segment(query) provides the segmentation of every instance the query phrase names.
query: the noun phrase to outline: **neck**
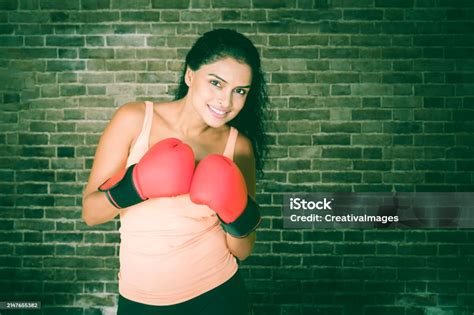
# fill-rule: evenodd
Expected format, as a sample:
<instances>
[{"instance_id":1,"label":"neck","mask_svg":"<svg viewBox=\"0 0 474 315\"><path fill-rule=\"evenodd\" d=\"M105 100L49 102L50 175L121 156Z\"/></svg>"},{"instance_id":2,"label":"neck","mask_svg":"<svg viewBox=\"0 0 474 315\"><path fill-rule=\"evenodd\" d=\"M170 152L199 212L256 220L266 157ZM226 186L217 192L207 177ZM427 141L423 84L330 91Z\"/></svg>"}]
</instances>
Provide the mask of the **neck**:
<instances>
[{"instance_id":1,"label":"neck","mask_svg":"<svg viewBox=\"0 0 474 315\"><path fill-rule=\"evenodd\" d=\"M186 96L177 102L177 108L176 125L176 129L179 133L185 137L190 138L195 138L200 136L210 129L211 127L205 123L205 121L201 118L199 114L195 109L188 96Z\"/></svg>"}]
</instances>

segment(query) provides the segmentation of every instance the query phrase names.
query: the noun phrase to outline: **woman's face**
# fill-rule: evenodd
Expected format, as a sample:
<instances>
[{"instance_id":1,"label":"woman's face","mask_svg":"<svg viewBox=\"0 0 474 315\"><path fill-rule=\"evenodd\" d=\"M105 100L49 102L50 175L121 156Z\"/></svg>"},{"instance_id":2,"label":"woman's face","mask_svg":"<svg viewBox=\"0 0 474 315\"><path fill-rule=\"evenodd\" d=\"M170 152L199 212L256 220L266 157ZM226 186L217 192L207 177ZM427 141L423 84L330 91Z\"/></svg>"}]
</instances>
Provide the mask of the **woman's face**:
<instances>
[{"instance_id":1,"label":"woman's face","mask_svg":"<svg viewBox=\"0 0 474 315\"><path fill-rule=\"evenodd\" d=\"M232 58L228 57L209 64L203 65L197 71L193 71L188 67L185 80L189 88L187 97L190 97L192 104L203 120L210 126L216 128L221 126L231 120L242 110L249 92L252 78L251 68L246 63L240 63Z\"/></svg>"}]
</instances>

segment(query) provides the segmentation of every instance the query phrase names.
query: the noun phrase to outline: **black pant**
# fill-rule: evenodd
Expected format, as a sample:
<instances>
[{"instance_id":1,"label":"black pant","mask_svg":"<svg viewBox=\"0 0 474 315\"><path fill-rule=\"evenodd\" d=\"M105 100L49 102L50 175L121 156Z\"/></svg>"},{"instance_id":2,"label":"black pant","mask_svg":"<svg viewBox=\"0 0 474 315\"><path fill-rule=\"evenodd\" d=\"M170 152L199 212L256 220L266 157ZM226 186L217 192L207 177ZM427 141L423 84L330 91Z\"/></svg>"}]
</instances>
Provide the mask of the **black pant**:
<instances>
[{"instance_id":1,"label":"black pant","mask_svg":"<svg viewBox=\"0 0 474 315\"><path fill-rule=\"evenodd\" d=\"M205 315L249 315L249 309L248 294L246 290L245 285L238 270L236 274L223 284L194 298L184 302L172 305L160 306L149 305L136 302L127 299L120 295L119 296L117 315L180 315L190 315L194 314Z\"/></svg>"}]
</instances>

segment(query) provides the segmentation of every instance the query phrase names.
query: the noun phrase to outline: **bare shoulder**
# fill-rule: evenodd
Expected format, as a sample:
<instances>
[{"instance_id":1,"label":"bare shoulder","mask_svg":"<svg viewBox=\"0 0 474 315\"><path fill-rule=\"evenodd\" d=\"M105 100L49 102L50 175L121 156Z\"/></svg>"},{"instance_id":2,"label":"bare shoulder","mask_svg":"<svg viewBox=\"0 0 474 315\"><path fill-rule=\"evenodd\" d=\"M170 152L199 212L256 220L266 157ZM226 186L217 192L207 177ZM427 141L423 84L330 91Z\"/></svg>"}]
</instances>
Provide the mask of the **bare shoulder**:
<instances>
[{"instance_id":1,"label":"bare shoulder","mask_svg":"<svg viewBox=\"0 0 474 315\"><path fill-rule=\"evenodd\" d=\"M237 165L241 171L245 178L248 190L251 196L255 197L256 185L256 164L254 152L252 143L250 139L242 133L240 131L237 138L234 154L234 161Z\"/></svg>"},{"instance_id":2,"label":"bare shoulder","mask_svg":"<svg viewBox=\"0 0 474 315\"><path fill-rule=\"evenodd\" d=\"M251 159L255 159L254 154L253 146L251 141L247 136L240 132L239 132L237 137L235 151L234 155L241 157L246 157Z\"/></svg>"},{"instance_id":3,"label":"bare shoulder","mask_svg":"<svg viewBox=\"0 0 474 315\"><path fill-rule=\"evenodd\" d=\"M124 120L127 122L131 123L137 121L143 120L143 118L145 114L145 104L142 102L130 102L122 105L117 109L114 115L118 118L116 119Z\"/></svg>"},{"instance_id":4,"label":"bare shoulder","mask_svg":"<svg viewBox=\"0 0 474 315\"><path fill-rule=\"evenodd\" d=\"M145 102L130 102L122 105L117 109L112 118L111 124L116 125L117 127L122 129L122 134L124 137L129 139L130 143L133 143L140 132L145 116Z\"/></svg>"}]
</instances>

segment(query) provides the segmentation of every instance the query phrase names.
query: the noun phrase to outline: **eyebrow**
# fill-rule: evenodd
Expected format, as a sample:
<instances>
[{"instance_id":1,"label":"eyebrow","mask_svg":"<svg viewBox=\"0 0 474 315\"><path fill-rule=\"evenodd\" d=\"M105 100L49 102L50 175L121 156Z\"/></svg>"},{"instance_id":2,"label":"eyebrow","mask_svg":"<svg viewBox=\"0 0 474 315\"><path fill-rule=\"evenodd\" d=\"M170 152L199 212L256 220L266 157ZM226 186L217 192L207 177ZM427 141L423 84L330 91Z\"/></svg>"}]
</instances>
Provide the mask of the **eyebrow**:
<instances>
[{"instance_id":1,"label":"eyebrow","mask_svg":"<svg viewBox=\"0 0 474 315\"><path fill-rule=\"evenodd\" d=\"M209 73L208 75L213 76L226 83L228 83L228 82L224 80L224 79L213 73ZM252 86L248 85L246 86L238 86L238 88L249 88Z\"/></svg>"}]
</instances>

